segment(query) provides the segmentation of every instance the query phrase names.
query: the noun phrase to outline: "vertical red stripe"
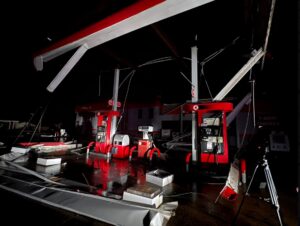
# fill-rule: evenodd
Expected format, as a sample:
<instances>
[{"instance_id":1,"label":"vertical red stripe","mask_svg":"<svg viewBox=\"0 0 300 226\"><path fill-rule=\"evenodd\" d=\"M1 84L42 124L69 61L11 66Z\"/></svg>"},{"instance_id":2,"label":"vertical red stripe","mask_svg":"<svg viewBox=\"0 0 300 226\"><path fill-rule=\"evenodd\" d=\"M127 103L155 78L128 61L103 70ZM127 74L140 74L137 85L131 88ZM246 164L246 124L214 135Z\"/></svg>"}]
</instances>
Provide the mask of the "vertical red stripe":
<instances>
[{"instance_id":1,"label":"vertical red stripe","mask_svg":"<svg viewBox=\"0 0 300 226\"><path fill-rule=\"evenodd\" d=\"M241 167L241 172L244 173L246 172L246 163L245 159L241 159L240 161Z\"/></svg>"}]
</instances>

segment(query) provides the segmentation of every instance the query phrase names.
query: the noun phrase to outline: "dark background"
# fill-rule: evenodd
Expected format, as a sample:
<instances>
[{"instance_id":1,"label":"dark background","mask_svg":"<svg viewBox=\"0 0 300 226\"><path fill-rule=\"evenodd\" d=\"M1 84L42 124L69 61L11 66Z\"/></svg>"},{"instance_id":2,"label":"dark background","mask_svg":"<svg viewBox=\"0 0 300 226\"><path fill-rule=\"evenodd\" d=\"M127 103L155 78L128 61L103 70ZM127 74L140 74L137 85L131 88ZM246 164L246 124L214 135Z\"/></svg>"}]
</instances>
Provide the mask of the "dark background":
<instances>
[{"instance_id":1,"label":"dark background","mask_svg":"<svg viewBox=\"0 0 300 226\"><path fill-rule=\"evenodd\" d=\"M113 69L117 66L122 67L135 67L149 60L165 56L174 56L174 49L169 49L155 31L156 27L151 26L132 33L89 51L52 95L45 89L71 55L72 52L45 64L44 72L36 72L33 66L33 53L75 31L110 14L136 1L132 0L74 1L7 1L1 2L1 30L0 119L27 121L31 117L31 113L40 112L48 105L43 123L50 125L54 123L62 122L64 126L71 127L75 124L74 109L77 104L109 99L112 94ZM205 74L214 95L224 84L244 63L252 48L257 48L264 40L268 9L258 0L239 0L223 1L219 0L194 11L163 21L156 25L170 40L180 57L190 57L190 47L195 44L194 37L198 35L199 61L230 43L237 36L241 37L237 45L220 55L205 66ZM294 186L296 176L295 161L298 154L298 169L300 164L298 152L300 138L297 129L299 125L299 87L298 75L299 51L299 10L296 1L277 0L271 31L265 67L264 71L255 70L257 98L272 103L274 114L278 115L282 128L288 133L291 144L291 152L281 160L276 159L275 177L279 175ZM138 70L132 82L128 100L145 101L160 96L163 102L184 102L190 99L190 86L178 73L179 69L189 75L189 61L175 61L142 68ZM239 98L249 91L248 76L228 95L232 98ZM207 90L202 80L200 92L200 98L209 98ZM120 101L124 99L125 85L120 91ZM99 96L98 76L101 75L101 95ZM121 74L121 81L128 71Z\"/></svg>"},{"instance_id":2,"label":"dark background","mask_svg":"<svg viewBox=\"0 0 300 226\"><path fill-rule=\"evenodd\" d=\"M134 68L147 61L166 56L178 57L172 49L168 48L159 36L156 29L165 34L179 55L180 60L148 66L138 69L132 81L128 100L143 101L153 99L159 95L164 103L184 102L190 99L190 84L177 72L182 71L189 77L190 62L181 59L185 57L190 58L190 47L197 43L199 50L199 60L203 60L212 53L229 44L235 37L240 36L239 40L234 46L229 48L205 66L205 76L214 95L218 92L243 64L247 60L252 49L259 47L264 42L266 24L269 10L267 3L247 0L216 1L194 10L137 31L90 50L52 95L46 91L46 87L66 62L73 52L68 53L45 64L43 72L36 72L33 66L33 54L42 48L134 2L133 0L121 1L95 1L87 2L55 1L11 2L1 3L3 12L1 16L2 31L1 40L2 45L0 95L1 107L0 118L5 119L27 121L36 110L44 107L49 103L45 118L45 123L63 122L68 125L72 125L74 121L74 109L77 104L109 99L112 95L112 87L113 69L117 66L121 68L130 67ZM265 67L263 72L256 70L257 98L266 99L273 103L285 127L296 134L297 88L297 14L296 2L277 0L271 31ZM241 97L250 89L246 78L227 96L237 98ZM200 98L210 98L203 79L200 83ZM123 101L127 85L126 83L120 91L120 100ZM101 94L99 97L99 75L101 75ZM122 80L129 71L122 71L120 80ZM199 36L198 41L194 42L195 35Z\"/></svg>"}]
</instances>

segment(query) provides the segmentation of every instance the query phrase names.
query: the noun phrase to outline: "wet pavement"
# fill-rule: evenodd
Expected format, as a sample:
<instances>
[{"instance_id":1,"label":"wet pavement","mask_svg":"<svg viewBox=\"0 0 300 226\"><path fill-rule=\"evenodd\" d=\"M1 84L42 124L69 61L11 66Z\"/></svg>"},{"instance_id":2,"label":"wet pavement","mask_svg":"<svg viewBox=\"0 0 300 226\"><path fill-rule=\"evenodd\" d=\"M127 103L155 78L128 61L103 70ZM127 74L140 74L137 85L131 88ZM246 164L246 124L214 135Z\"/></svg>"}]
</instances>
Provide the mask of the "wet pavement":
<instances>
[{"instance_id":1,"label":"wet pavement","mask_svg":"<svg viewBox=\"0 0 300 226\"><path fill-rule=\"evenodd\" d=\"M212 165L207 166L197 164L191 166L190 171L186 173L186 168L184 160L185 153L179 152L170 153L162 159L154 158L151 162L147 159L134 159L130 162L126 159L113 159L109 161L101 156L92 153L87 156L84 150L76 154L72 153L56 154L56 157L62 157L62 164L48 172L52 174L51 178L59 181L62 178L89 186L89 193L114 199L121 199L123 191L128 187L137 184L145 184L145 173L154 169L163 169L174 174L174 181L163 188L163 202L179 201L175 216L171 217L167 224L168 226L209 225L255 225L259 226L270 225L280 225L276 212L276 208L270 202L267 187L259 188L261 177L257 177L258 181L253 184L248 196L245 196L246 185L239 186L239 193L236 200L229 200L222 198L217 199L226 182L230 166ZM63 210L38 203L5 191L0 192L3 207L2 214L9 225L16 223L31 225L107 225L107 224ZM297 193L292 186L279 184L277 188L282 219L285 225L292 226L297 225ZM37 166L34 161L37 156L31 155L28 161L19 164L41 173L46 170ZM247 179L249 184L250 173Z\"/></svg>"}]
</instances>

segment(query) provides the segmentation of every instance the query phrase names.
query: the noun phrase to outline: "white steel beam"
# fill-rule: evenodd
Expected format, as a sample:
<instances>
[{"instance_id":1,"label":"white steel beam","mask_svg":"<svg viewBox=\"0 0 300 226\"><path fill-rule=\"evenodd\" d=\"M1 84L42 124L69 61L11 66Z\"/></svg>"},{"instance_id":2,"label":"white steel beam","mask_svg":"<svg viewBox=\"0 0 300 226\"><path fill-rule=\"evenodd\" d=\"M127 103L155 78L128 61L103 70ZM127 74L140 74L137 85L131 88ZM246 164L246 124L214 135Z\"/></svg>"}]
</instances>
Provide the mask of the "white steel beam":
<instances>
[{"instance_id":1,"label":"white steel beam","mask_svg":"<svg viewBox=\"0 0 300 226\"><path fill-rule=\"evenodd\" d=\"M213 100L214 101L219 101L223 99L235 86L249 71L259 60L263 57L264 53L261 48L259 50L255 52L254 56L251 57L248 61L235 75L225 86L215 97Z\"/></svg>"},{"instance_id":2,"label":"white steel beam","mask_svg":"<svg viewBox=\"0 0 300 226\"><path fill-rule=\"evenodd\" d=\"M54 44L46 49L35 55L34 62L37 70L43 70L43 63L55 58L73 49L86 44L89 49L119 37L136 30L173 16L203 5L213 1L214 0L140 0L126 9L100 21Z\"/></svg>"},{"instance_id":3,"label":"white steel beam","mask_svg":"<svg viewBox=\"0 0 300 226\"><path fill-rule=\"evenodd\" d=\"M115 69L114 76L113 93L113 98L112 109L113 111L117 111L118 94L119 86L119 79L120 69L116 68L118 69ZM112 118L111 127L110 139L111 143L114 135L115 135L116 131L117 120L117 116L113 116Z\"/></svg>"},{"instance_id":4,"label":"white steel beam","mask_svg":"<svg viewBox=\"0 0 300 226\"><path fill-rule=\"evenodd\" d=\"M47 89L49 92L53 92L57 87L63 80L71 70L77 63L85 53L88 49L88 47L84 44L79 48L78 48L76 52L74 54L64 66L52 81L48 86Z\"/></svg>"},{"instance_id":5,"label":"white steel beam","mask_svg":"<svg viewBox=\"0 0 300 226\"><path fill-rule=\"evenodd\" d=\"M227 126L228 127L231 123L237 116L240 112L244 106L244 105L248 105L250 103L252 95L250 94L252 93L248 93L238 104L234 109L232 112L230 112L226 118Z\"/></svg>"}]
</instances>

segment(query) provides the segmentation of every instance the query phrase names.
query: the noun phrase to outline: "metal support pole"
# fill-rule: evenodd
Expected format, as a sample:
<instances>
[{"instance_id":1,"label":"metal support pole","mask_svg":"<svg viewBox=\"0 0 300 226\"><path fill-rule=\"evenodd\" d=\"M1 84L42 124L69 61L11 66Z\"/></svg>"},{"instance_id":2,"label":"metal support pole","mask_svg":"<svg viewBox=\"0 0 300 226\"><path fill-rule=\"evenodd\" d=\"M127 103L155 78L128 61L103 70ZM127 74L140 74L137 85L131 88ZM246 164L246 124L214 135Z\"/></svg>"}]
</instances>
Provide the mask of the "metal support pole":
<instances>
[{"instance_id":1,"label":"metal support pole","mask_svg":"<svg viewBox=\"0 0 300 226\"><path fill-rule=\"evenodd\" d=\"M284 225L283 224L280 213L280 206L278 200L278 196L276 188L273 180L266 156L266 153L265 154L261 162L256 165L253 175L247 189L246 194L247 195L249 195L249 191L255 176L259 167L263 167L264 172L268 188L272 204L276 207L276 210L280 226ZM267 152L268 152L268 148L266 148L266 152Z\"/></svg>"},{"instance_id":2,"label":"metal support pole","mask_svg":"<svg viewBox=\"0 0 300 226\"><path fill-rule=\"evenodd\" d=\"M275 187L275 186L271 173L267 160L265 160L264 164L264 171L268 187L268 188L270 195L272 204L276 207L276 210L279 222L281 226L283 225L280 214L280 206L278 200L278 196L277 191Z\"/></svg>"},{"instance_id":3,"label":"metal support pole","mask_svg":"<svg viewBox=\"0 0 300 226\"><path fill-rule=\"evenodd\" d=\"M197 103L198 101L198 48L195 46L194 45L191 49L192 61L192 66L191 64L192 72L192 101L193 103ZM192 160L193 162L197 162L198 160L198 154L197 131L197 115L194 111L192 114Z\"/></svg>"},{"instance_id":4,"label":"metal support pole","mask_svg":"<svg viewBox=\"0 0 300 226\"><path fill-rule=\"evenodd\" d=\"M271 29L272 22L273 18L273 15L274 13L276 0L272 0L271 5L269 17L267 31L266 30L266 34L263 50L265 52L267 52L268 42ZM262 59L261 66L261 70L263 70L265 61L265 54Z\"/></svg>"},{"instance_id":5,"label":"metal support pole","mask_svg":"<svg viewBox=\"0 0 300 226\"><path fill-rule=\"evenodd\" d=\"M248 61L234 76L224 87L215 97L213 100L215 101L222 100L235 86L252 68L259 60L263 57L264 53L261 48L259 50L253 53L253 55Z\"/></svg>"},{"instance_id":6,"label":"metal support pole","mask_svg":"<svg viewBox=\"0 0 300 226\"><path fill-rule=\"evenodd\" d=\"M119 84L119 79L120 69L116 68L118 69L115 69L114 76L113 93L113 102L112 109L113 111L117 111L118 94ZM117 116L113 116L112 118L111 127L110 140L112 143L112 139L116 132Z\"/></svg>"},{"instance_id":7,"label":"metal support pole","mask_svg":"<svg viewBox=\"0 0 300 226\"><path fill-rule=\"evenodd\" d=\"M255 103L255 80L251 80L250 83L251 81L251 87L252 99L253 115L253 123L255 129L256 127L256 118Z\"/></svg>"}]
</instances>

